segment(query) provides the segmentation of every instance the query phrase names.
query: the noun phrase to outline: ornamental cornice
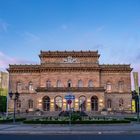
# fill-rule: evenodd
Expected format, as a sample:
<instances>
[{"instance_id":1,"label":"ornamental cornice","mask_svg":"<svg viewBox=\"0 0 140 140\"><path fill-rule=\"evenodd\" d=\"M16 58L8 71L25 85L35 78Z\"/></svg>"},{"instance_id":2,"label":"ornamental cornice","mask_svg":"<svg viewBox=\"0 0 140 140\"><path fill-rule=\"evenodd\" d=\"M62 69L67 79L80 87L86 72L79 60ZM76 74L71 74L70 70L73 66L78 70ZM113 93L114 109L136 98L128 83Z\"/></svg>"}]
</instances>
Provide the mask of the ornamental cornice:
<instances>
[{"instance_id":1,"label":"ornamental cornice","mask_svg":"<svg viewBox=\"0 0 140 140\"><path fill-rule=\"evenodd\" d=\"M113 65L107 64L105 65L106 64L100 65L98 66L100 67L102 72L127 72L125 71L130 72L133 70L130 66L130 64L122 64L124 65L120 64L111 64Z\"/></svg>"},{"instance_id":2,"label":"ornamental cornice","mask_svg":"<svg viewBox=\"0 0 140 140\"><path fill-rule=\"evenodd\" d=\"M41 51L39 56L40 58L45 57L52 57L50 58L57 57L66 57L70 56L75 57L98 57L99 59L100 55L99 56L98 51Z\"/></svg>"},{"instance_id":3,"label":"ornamental cornice","mask_svg":"<svg viewBox=\"0 0 140 140\"><path fill-rule=\"evenodd\" d=\"M7 70L8 72L17 73L21 73L28 72L26 73L34 72L36 73L48 71L66 71L64 72L69 71L92 71L109 72L131 72L132 70L132 68L130 68L130 65L99 65L90 63L88 64L82 64L78 63L72 64L67 64L67 63L63 65L64 64L58 64L60 65L50 64L52 63L48 64L34 65L9 65L9 68Z\"/></svg>"}]
</instances>

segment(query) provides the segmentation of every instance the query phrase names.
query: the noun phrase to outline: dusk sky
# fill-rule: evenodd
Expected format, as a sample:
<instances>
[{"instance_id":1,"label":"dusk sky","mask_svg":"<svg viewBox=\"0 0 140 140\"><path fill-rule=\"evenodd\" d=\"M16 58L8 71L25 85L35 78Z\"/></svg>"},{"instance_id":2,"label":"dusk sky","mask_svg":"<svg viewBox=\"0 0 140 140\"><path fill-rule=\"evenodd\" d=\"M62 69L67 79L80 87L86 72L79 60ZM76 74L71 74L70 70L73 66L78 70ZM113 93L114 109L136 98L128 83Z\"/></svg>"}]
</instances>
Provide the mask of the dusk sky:
<instances>
[{"instance_id":1,"label":"dusk sky","mask_svg":"<svg viewBox=\"0 0 140 140\"><path fill-rule=\"evenodd\" d=\"M135 71L140 71L140 63L139 65L140 57L140 0L0 0L0 68L2 69L7 68L9 63L11 64L15 63L20 64L28 63L26 64L34 63L32 64L39 63L38 53L40 53L40 50L77 50L98 50L101 55L100 59L100 63L113 64L131 64Z\"/></svg>"}]
</instances>

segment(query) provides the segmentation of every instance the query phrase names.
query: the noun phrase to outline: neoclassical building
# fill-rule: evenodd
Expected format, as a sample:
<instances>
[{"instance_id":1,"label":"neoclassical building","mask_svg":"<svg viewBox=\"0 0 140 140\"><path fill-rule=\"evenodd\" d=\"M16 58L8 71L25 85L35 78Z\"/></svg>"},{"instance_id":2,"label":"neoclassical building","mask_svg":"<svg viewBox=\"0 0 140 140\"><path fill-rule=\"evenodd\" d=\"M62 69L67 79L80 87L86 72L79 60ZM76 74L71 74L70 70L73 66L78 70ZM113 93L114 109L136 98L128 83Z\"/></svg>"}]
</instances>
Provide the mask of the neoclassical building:
<instances>
[{"instance_id":1,"label":"neoclassical building","mask_svg":"<svg viewBox=\"0 0 140 140\"><path fill-rule=\"evenodd\" d=\"M99 56L98 51L41 51L39 55L40 60L40 64L36 65L9 65L8 71L9 73L9 91L16 92L17 90L20 94L19 100L17 102L17 107L16 109L22 112L29 111L33 111L39 109L45 112L59 112L63 110L68 110L71 108L74 110L80 110L88 112L99 112L103 109L119 111L122 110L126 111L131 110L131 78L130 76L132 69L129 65L109 65L99 64ZM70 105L64 97L69 94L75 97ZM13 110L13 101L9 99L9 110Z\"/></svg>"}]
</instances>

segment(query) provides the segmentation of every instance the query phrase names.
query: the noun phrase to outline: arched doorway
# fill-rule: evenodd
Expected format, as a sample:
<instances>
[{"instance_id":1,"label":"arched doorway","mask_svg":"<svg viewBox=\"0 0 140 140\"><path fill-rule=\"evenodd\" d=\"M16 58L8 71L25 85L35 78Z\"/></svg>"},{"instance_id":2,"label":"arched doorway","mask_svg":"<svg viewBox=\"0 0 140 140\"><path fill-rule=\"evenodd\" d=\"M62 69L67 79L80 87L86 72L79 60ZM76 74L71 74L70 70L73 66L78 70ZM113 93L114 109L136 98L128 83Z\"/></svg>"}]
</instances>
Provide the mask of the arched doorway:
<instances>
[{"instance_id":1,"label":"arched doorway","mask_svg":"<svg viewBox=\"0 0 140 140\"><path fill-rule=\"evenodd\" d=\"M55 96L55 111L61 111L62 110L63 102L61 101L63 101L61 96L57 96L56 98Z\"/></svg>"},{"instance_id":2,"label":"arched doorway","mask_svg":"<svg viewBox=\"0 0 140 140\"><path fill-rule=\"evenodd\" d=\"M50 98L47 96L46 95L43 99L43 110L46 111L50 111Z\"/></svg>"},{"instance_id":3,"label":"arched doorway","mask_svg":"<svg viewBox=\"0 0 140 140\"><path fill-rule=\"evenodd\" d=\"M94 111L98 111L98 100L97 96L92 96L91 99L91 110Z\"/></svg>"},{"instance_id":4,"label":"arched doorway","mask_svg":"<svg viewBox=\"0 0 140 140\"><path fill-rule=\"evenodd\" d=\"M82 111L86 111L86 97L84 96L80 96L79 99L79 109Z\"/></svg>"}]
</instances>

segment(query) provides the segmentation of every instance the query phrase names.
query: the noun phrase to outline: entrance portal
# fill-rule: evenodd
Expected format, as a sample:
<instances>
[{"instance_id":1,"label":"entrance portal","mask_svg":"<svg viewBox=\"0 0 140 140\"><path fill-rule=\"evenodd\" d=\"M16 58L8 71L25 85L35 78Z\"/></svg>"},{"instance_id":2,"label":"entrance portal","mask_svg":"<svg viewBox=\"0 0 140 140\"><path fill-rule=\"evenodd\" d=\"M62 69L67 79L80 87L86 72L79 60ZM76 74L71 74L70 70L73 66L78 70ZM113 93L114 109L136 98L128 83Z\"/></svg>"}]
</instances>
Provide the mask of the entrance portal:
<instances>
[{"instance_id":1,"label":"entrance portal","mask_svg":"<svg viewBox=\"0 0 140 140\"><path fill-rule=\"evenodd\" d=\"M43 99L43 110L46 111L50 111L50 98L47 96L46 95Z\"/></svg>"}]
</instances>

